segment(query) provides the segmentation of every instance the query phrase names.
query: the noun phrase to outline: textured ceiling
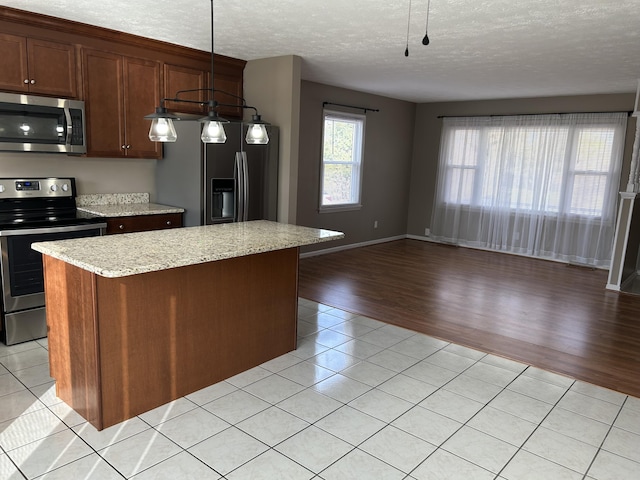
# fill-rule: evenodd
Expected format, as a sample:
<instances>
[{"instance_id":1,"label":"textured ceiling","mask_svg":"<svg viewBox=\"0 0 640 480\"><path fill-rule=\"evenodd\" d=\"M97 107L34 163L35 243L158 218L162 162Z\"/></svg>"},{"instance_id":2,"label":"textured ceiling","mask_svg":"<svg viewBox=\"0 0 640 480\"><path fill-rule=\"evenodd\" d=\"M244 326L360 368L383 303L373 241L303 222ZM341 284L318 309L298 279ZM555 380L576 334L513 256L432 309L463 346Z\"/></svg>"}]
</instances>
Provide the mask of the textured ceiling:
<instances>
[{"instance_id":1,"label":"textured ceiling","mask_svg":"<svg viewBox=\"0 0 640 480\"><path fill-rule=\"evenodd\" d=\"M431 0L429 24L430 46L422 46L427 10L427 0L412 0L408 58L404 56L408 21L409 0L215 0L215 53L248 60L294 54L303 58L303 79L417 102L635 92L640 72L640 0ZM0 0L0 5L56 16L210 51L210 1L200 0Z\"/></svg>"}]
</instances>

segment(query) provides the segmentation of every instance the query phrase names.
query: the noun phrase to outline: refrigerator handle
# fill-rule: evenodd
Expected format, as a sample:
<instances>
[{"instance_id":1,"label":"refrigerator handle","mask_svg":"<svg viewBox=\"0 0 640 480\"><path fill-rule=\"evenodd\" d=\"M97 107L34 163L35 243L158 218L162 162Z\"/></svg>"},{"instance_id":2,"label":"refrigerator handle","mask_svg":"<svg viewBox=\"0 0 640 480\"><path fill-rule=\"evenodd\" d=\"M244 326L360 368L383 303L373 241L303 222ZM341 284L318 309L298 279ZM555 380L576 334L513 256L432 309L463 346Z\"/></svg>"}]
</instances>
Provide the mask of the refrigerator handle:
<instances>
[{"instance_id":1,"label":"refrigerator handle","mask_svg":"<svg viewBox=\"0 0 640 480\"><path fill-rule=\"evenodd\" d=\"M236 201L234 216L234 221L243 221L244 211L244 173L241 152L236 152L235 161L235 170L234 174L236 181L235 201Z\"/></svg>"},{"instance_id":2,"label":"refrigerator handle","mask_svg":"<svg viewBox=\"0 0 640 480\"><path fill-rule=\"evenodd\" d=\"M249 185L248 166L246 152L242 151L241 153L242 159L243 183L242 194L243 192L243 216L242 221L249 221Z\"/></svg>"}]
</instances>

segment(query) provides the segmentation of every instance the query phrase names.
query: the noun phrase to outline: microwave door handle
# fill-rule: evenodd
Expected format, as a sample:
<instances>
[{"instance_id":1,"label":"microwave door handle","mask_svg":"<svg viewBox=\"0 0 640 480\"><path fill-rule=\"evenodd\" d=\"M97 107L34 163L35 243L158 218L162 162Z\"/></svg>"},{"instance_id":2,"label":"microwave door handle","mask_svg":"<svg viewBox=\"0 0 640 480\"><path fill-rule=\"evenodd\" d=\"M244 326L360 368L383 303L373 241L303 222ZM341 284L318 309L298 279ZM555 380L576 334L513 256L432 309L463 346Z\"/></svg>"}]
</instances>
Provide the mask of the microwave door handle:
<instances>
[{"instance_id":1,"label":"microwave door handle","mask_svg":"<svg viewBox=\"0 0 640 480\"><path fill-rule=\"evenodd\" d=\"M63 109L66 121L66 133L65 144L69 146L71 145L72 138L73 132L73 128L70 111L68 107L64 107L64 109Z\"/></svg>"}]
</instances>

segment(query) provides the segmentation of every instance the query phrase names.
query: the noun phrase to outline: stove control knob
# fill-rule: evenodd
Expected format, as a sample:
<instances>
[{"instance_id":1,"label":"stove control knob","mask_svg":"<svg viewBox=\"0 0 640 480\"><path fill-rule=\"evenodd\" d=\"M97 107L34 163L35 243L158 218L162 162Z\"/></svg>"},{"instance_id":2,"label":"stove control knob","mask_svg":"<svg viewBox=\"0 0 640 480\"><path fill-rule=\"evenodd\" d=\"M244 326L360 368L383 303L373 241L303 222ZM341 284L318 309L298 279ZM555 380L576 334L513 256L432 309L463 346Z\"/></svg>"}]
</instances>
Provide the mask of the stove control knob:
<instances>
[{"instance_id":1,"label":"stove control knob","mask_svg":"<svg viewBox=\"0 0 640 480\"><path fill-rule=\"evenodd\" d=\"M66 192L69 190L69 185L65 183L62 186L62 190Z\"/></svg>"},{"instance_id":2,"label":"stove control knob","mask_svg":"<svg viewBox=\"0 0 640 480\"><path fill-rule=\"evenodd\" d=\"M52 192L56 192L58 190L58 186L56 184L52 184L50 187L50 189Z\"/></svg>"}]
</instances>

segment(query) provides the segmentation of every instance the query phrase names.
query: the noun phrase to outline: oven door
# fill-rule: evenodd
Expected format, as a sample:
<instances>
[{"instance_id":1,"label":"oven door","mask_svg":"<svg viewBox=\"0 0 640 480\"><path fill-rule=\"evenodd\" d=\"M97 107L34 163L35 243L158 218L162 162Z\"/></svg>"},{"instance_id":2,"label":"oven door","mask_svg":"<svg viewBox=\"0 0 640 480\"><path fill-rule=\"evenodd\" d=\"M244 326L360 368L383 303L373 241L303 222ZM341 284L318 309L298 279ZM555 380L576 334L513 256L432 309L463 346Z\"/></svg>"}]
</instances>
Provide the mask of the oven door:
<instances>
[{"instance_id":1,"label":"oven door","mask_svg":"<svg viewBox=\"0 0 640 480\"><path fill-rule=\"evenodd\" d=\"M30 229L21 229L0 231L0 243L1 283L4 314L44 306L44 284L42 255L31 248L33 242L52 241L102 235L106 227L104 223L79 225Z\"/></svg>"}]
</instances>

